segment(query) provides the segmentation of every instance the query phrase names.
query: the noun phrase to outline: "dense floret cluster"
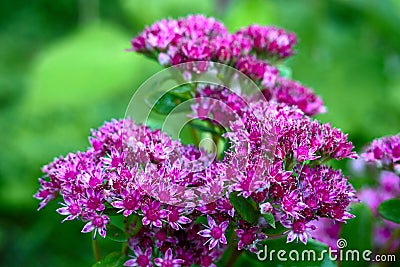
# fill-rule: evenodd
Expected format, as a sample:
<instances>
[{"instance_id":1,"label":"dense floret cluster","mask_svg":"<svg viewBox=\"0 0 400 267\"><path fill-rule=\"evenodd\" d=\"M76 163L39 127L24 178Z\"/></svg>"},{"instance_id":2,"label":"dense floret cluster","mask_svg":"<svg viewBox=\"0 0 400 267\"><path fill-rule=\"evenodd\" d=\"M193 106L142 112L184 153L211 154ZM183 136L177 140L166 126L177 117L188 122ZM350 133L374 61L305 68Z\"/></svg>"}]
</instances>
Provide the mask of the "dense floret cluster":
<instances>
[{"instance_id":1,"label":"dense floret cluster","mask_svg":"<svg viewBox=\"0 0 400 267\"><path fill-rule=\"evenodd\" d=\"M341 130L315 120L311 116L325 111L322 101L312 90L281 75L275 65L278 61L294 54L295 35L278 28L253 25L232 34L217 20L194 14L186 18L162 20L153 24L132 40L133 50L156 59L163 67L194 61L213 61L226 64L242 72L261 88L257 97L217 85L196 84L191 95L195 100L189 117L197 119L212 129L213 138L224 145L217 155L173 139L161 131L137 124L129 118L107 122L97 130L92 130L89 148L83 152L72 153L56 159L42 169L44 176L39 179L40 188L34 196L40 200L39 210L59 196L61 201L57 212L65 217L63 221L78 219L85 222L82 232L104 237L114 235L117 227L128 244L126 253L132 257L125 262L125 266L190 266L194 264L206 267L215 265L229 245L235 244L236 249L257 252L257 245L267 238L270 230L278 225L283 229L279 234L286 235L287 242L298 241L305 243L315 229L318 220L342 222L353 217L348 211L350 203L356 200L355 191L341 171L328 166L327 161L357 157L352 144ZM124 216L123 226L116 223L113 218ZM394 145L389 148L394 158L399 149ZM387 149L381 148L380 159L386 158Z\"/></svg>"}]
</instances>

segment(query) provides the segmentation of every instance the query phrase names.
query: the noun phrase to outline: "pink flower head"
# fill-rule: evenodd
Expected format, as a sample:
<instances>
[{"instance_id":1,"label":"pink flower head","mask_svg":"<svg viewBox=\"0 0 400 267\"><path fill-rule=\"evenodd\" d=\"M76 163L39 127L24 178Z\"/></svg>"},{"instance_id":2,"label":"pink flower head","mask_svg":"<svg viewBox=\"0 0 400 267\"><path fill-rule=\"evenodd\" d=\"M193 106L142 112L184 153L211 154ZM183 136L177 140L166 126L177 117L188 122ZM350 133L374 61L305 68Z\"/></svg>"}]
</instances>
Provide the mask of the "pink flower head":
<instances>
[{"instance_id":1,"label":"pink flower head","mask_svg":"<svg viewBox=\"0 0 400 267\"><path fill-rule=\"evenodd\" d=\"M152 253L152 249L153 248L149 247L143 252L141 248L139 246L135 246L133 249L133 251L135 255L130 257L132 257L132 259L128 260L124 263L124 266L132 266L145 267L149 267L153 266L153 264L151 260Z\"/></svg>"},{"instance_id":2,"label":"pink flower head","mask_svg":"<svg viewBox=\"0 0 400 267\"><path fill-rule=\"evenodd\" d=\"M161 220L166 218L168 214L169 213L165 210L161 209L161 203L155 200L149 205L147 204L143 204L142 207L143 217L142 221L144 225L152 225L156 227L162 227L162 222Z\"/></svg>"},{"instance_id":3,"label":"pink flower head","mask_svg":"<svg viewBox=\"0 0 400 267\"><path fill-rule=\"evenodd\" d=\"M218 243L224 244L228 244L225 235L225 231L229 225L229 221L225 221L218 225L215 221L211 216L207 215L208 225L209 226L205 225L206 228L209 228L198 232L199 235L204 237L209 238L205 244L209 242L209 248L210 250L214 248Z\"/></svg>"},{"instance_id":4,"label":"pink flower head","mask_svg":"<svg viewBox=\"0 0 400 267\"><path fill-rule=\"evenodd\" d=\"M128 188L122 190L121 193L121 200L118 200L111 203L112 206L116 208L121 209L117 212L123 212L123 215L126 217L132 214L132 212L133 212L137 211L140 207L140 194L137 189L136 189L132 187L126 187Z\"/></svg>"},{"instance_id":5,"label":"pink flower head","mask_svg":"<svg viewBox=\"0 0 400 267\"><path fill-rule=\"evenodd\" d=\"M93 231L94 229L94 239L96 236L97 231L99 232L100 236L102 236L104 239L106 235L106 227L110 220L106 215L101 215L93 214L90 220L83 228L81 232L83 233L87 233Z\"/></svg>"},{"instance_id":6,"label":"pink flower head","mask_svg":"<svg viewBox=\"0 0 400 267\"><path fill-rule=\"evenodd\" d=\"M287 243L289 243L295 240L299 240L303 243L305 244L307 243L307 239L310 237L309 230L314 230L317 228L313 225L311 225L302 220L296 220L292 222L289 222L281 221L282 225L283 225L288 228L291 228L291 230L286 231L285 234L287 233Z\"/></svg>"},{"instance_id":7,"label":"pink flower head","mask_svg":"<svg viewBox=\"0 0 400 267\"><path fill-rule=\"evenodd\" d=\"M383 137L375 140L366 148L362 156L367 162L374 163L379 167L388 168L390 170L398 170L400 163L400 132L399 134L392 136Z\"/></svg>"},{"instance_id":8,"label":"pink flower head","mask_svg":"<svg viewBox=\"0 0 400 267\"><path fill-rule=\"evenodd\" d=\"M78 217L82 214L82 206L79 200L73 199L69 197L67 197L63 200L65 200L65 205L63 202L62 204L64 207L57 209L57 212L62 215L68 215L62 222L66 221L67 220L72 220Z\"/></svg>"},{"instance_id":9,"label":"pink flower head","mask_svg":"<svg viewBox=\"0 0 400 267\"><path fill-rule=\"evenodd\" d=\"M156 258L154 261L157 266L162 267L179 267L185 262L181 259L174 259L173 256L172 250L170 247L165 253L163 258Z\"/></svg>"},{"instance_id":10,"label":"pink flower head","mask_svg":"<svg viewBox=\"0 0 400 267\"><path fill-rule=\"evenodd\" d=\"M261 55L270 56L274 56L280 58L285 58L294 54L293 46L297 43L295 34L286 32L282 29L271 26L250 25L250 26L243 28L235 34L245 36L249 38L252 42L254 50Z\"/></svg>"},{"instance_id":11,"label":"pink flower head","mask_svg":"<svg viewBox=\"0 0 400 267\"><path fill-rule=\"evenodd\" d=\"M239 239L238 246L238 250L242 250L245 249L254 253L258 252L257 247L258 242L263 240L267 238L263 233L261 233L259 228L257 227L252 227L248 228L238 229L236 231L236 235L237 235Z\"/></svg>"},{"instance_id":12,"label":"pink flower head","mask_svg":"<svg viewBox=\"0 0 400 267\"><path fill-rule=\"evenodd\" d=\"M267 214L272 212L273 210L273 208L270 202L265 202L267 203L260 204L260 208L261 214Z\"/></svg>"},{"instance_id":13,"label":"pink flower head","mask_svg":"<svg viewBox=\"0 0 400 267\"><path fill-rule=\"evenodd\" d=\"M192 220L182 214L184 212L184 208L169 206L168 209L168 214L167 221L168 223L173 229L178 230L184 228L181 226L190 223Z\"/></svg>"}]
</instances>

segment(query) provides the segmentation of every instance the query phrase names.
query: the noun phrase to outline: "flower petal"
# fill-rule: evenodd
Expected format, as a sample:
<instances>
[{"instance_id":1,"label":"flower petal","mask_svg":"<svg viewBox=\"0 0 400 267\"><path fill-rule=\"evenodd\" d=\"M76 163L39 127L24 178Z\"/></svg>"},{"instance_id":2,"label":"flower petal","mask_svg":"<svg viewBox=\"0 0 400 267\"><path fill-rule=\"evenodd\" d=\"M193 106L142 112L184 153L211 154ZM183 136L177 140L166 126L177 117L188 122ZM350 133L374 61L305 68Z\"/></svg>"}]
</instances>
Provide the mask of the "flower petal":
<instances>
[{"instance_id":1,"label":"flower petal","mask_svg":"<svg viewBox=\"0 0 400 267\"><path fill-rule=\"evenodd\" d=\"M172 250L170 247L166 252L164 258L166 260L172 260Z\"/></svg>"},{"instance_id":2,"label":"flower petal","mask_svg":"<svg viewBox=\"0 0 400 267\"><path fill-rule=\"evenodd\" d=\"M63 207L61 208L60 208L56 210L59 214L64 215L69 215L70 213L68 209L68 207Z\"/></svg>"},{"instance_id":3,"label":"flower petal","mask_svg":"<svg viewBox=\"0 0 400 267\"><path fill-rule=\"evenodd\" d=\"M124 263L124 266L137 266L136 261L136 259L131 259L129 260Z\"/></svg>"},{"instance_id":4,"label":"flower petal","mask_svg":"<svg viewBox=\"0 0 400 267\"><path fill-rule=\"evenodd\" d=\"M225 231L227 228L229 224L229 221L225 221L221 223L220 226L223 232L225 232Z\"/></svg>"},{"instance_id":5,"label":"flower petal","mask_svg":"<svg viewBox=\"0 0 400 267\"><path fill-rule=\"evenodd\" d=\"M87 233L93 231L94 228L95 230L95 228L92 224L92 222L88 222L83 228L81 232L83 233Z\"/></svg>"},{"instance_id":6,"label":"flower petal","mask_svg":"<svg viewBox=\"0 0 400 267\"><path fill-rule=\"evenodd\" d=\"M149 225L151 223L149 219L146 217L145 216L142 220L143 225Z\"/></svg>"},{"instance_id":7,"label":"flower petal","mask_svg":"<svg viewBox=\"0 0 400 267\"><path fill-rule=\"evenodd\" d=\"M211 216L207 215L207 218L208 224L211 228L217 226L217 223L216 225L215 221Z\"/></svg>"},{"instance_id":8,"label":"flower petal","mask_svg":"<svg viewBox=\"0 0 400 267\"><path fill-rule=\"evenodd\" d=\"M124 204L123 201L114 201L116 202L112 202L111 205L116 208L120 208L120 209L124 208Z\"/></svg>"},{"instance_id":9,"label":"flower petal","mask_svg":"<svg viewBox=\"0 0 400 267\"><path fill-rule=\"evenodd\" d=\"M292 232L294 231L290 231L288 234L287 238L287 242L285 243L289 243L293 241L296 237L296 235Z\"/></svg>"},{"instance_id":10,"label":"flower petal","mask_svg":"<svg viewBox=\"0 0 400 267\"><path fill-rule=\"evenodd\" d=\"M158 266L162 266L163 260L162 258L157 258L155 259L154 260L155 264Z\"/></svg>"},{"instance_id":11,"label":"flower petal","mask_svg":"<svg viewBox=\"0 0 400 267\"><path fill-rule=\"evenodd\" d=\"M217 245L218 241L217 239L213 239L213 241L212 239L209 245L209 250L213 249L216 245Z\"/></svg>"},{"instance_id":12,"label":"flower petal","mask_svg":"<svg viewBox=\"0 0 400 267\"><path fill-rule=\"evenodd\" d=\"M210 232L211 234L211 231L207 229L206 230L202 230L198 232L198 235L205 237L211 237Z\"/></svg>"},{"instance_id":13,"label":"flower petal","mask_svg":"<svg viewBox=\"0 0 400 267\"><path fill-rule=\"evenodd\" d=\"M102 236L104 239L106 236L106 228L105 227L101 227L97 229L99 230L98 231L101 237Z\"/></svg>"},{"instance_id":14,"label":"flower petal","mask_svg":"<svg viewBox=\"0 0 400 267\"><path fill-rule=\"evenodd\" d=\"M144 254L148 257L150 257L152 254L152 248L150 247L148 248L147 248Z\"/></svg>"},{"instance_id":15,"label":"flower petal","mask_svg":"<svg viewBox=\"0 0 400 267\"><path fill-rule=\"evenodd\" d=\"M184 216L181 216L178 221L179 223L186 224L191 222L192 220Z\"/></svg>"},{"instance_id":16,"label":"flower petal","mask_svg":"<svg viewBox=\"0 0 400 267\"><path fill-rule=\"evenodd\" d=\"M306 233L303 233L299 235L300 239L302 243L306 244L307 242L308 237Z\"/></svg>"},{"instance_id":17,"label":"flower petal","mask_svg":"<svg viewBox=\"0 0 400 267\"><path fill-rule=\"evenodd\" d=\"M225 235L222 235L219 240L221 240L219 241L223 244L227 244L227 241Z\"/></svg>"},{"instance_id":18,"label":"flower petal","mask_svg":"<svg viewBox=\"0 0 400 267\"><path fill-rule=\"evenodd\" d=\"M161 228L162 226L162 224L161 220L155 220L157 221L153 221L153 225L156 227Z\"/></svg>"}]
</instances>

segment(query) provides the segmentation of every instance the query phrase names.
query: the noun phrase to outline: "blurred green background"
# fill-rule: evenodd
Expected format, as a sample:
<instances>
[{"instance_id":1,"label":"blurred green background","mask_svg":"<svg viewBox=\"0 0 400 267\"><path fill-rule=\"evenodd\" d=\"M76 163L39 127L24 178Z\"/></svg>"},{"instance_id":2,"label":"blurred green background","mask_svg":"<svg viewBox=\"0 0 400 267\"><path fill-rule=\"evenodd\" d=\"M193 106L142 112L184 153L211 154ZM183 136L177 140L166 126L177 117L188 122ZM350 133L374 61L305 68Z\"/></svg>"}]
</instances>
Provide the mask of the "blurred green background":
<instances>
[{"instance_id":1,"label":"blurred green background","mask_svg":"<svg viewBox=\"0 0 400 267\"><path fill-rule=\"evenodd\" d=\"M311 87L323 97L329 112L318 117L323 121L329 122L347 132L359 151L365 143L378 136L398 133L400 129L400 1L392 0L305 0L267 1L261 0L245 1L231 0L207 1L149 0L145 1L123 0L57 0L16 1L6 0L0 3L0 211L0 266L90 266L95 262L91 253L90 235L81 234L82 223L77 221L61 224L62 217L55 212L58 203L52 203L42 212L36 213L38 202L32 196L38 187L37 178L41 176L40 168L55 157L70 151L84 150L88 144L89 129L100 126L105 120L122 117L133 91L160 68L157 63L125 50L130 47L130 39L148 25L161 18L183 16L192 13L201 13L216 17L224 22L231 31L253 23L276 25L298 33L298 54L286 63L292 68L294 78ZM113 245L103 240L100 244L104 250L112 249Z\"/></svg>"}]
</instances>

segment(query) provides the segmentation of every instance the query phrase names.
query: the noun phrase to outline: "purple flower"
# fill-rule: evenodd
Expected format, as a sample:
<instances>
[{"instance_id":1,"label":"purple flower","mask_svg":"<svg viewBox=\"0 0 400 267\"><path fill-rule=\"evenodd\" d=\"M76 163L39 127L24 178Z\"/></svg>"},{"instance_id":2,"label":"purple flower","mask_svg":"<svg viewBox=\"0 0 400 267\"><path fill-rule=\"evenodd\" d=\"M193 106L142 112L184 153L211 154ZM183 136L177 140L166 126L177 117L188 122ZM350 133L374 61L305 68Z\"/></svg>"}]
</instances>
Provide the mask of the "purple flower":
<instances>
[{"instance_id":1,"label":"purple flower","mask_svg":"<svg viewBox=\"0 0 400 267\"><path fill-rule=\"evenodd\" d=\"M317 228L313 225L311 225L302 220L297 220L292 222L288 222L282 221L281 223L287 228L291 228L291 230L284 232L288 234L287 237L287 243L289 243L295 240L299 240L306 245L307 241L307 240L310 236L309 230L314 230Z\"/></svg>"},{"instance_id":2,"label":"purple flower","mask_svg":"<svg viewBox=\"0 0 400 267\"><path fill-rule=\"evenodd\" d=\"M205 250L201 256L200 254L200 266L203 267L217 267L216 263L215 265L214 263L218 257L218 255L217 251L214 250L210 252L211 251Z\"/></svg>"},{"instance_id":3,"label":"purple flower","mask_svg":"<svg viewBox=\"0 0 400 267\"><path fill-rule=\"evenodd\" d=\"M242 35L249 38L252 42L254 50L262 56L268 56L272 57L285 58L294 54L293 47L296 43L296 36L292 33L285 32L285 30L270 26L251 25L245 28L243 28L236 33L238 35Z\"/></svg>"},{"instance_id":4,"label":"purple flower","mask_svg":"<svg viewBox=\"0 0 400 267\"><path fill-rule=\"evenodd\" d=\"M92 131L89 141L91 146L84 152L73 153L57 158L43 168L44 176L39 179L40 187L35 197L41 201L39 209L58 196L62 199L58 213L65 216L63 221L77 219L86 222L81 232L98 232L104 238L110 219L107 215L114 210L124 215L128 246L133 252L133 257L125 262L124 266L188 266L195 265L215 267L227 247L226 232L230 224L238 237L238 248L256 252L258 242L266 238L262 231L270 227L262 214L273 214L275 221L287 227L287 243L296 240L306 243L311 230L315 230L314 221L324 218L333 222L342 222L353 217L348 211L350 203L357 200L354 189L342 173L326 165L328 161L357 157L347 136L341 130L308 117L325 111L322 100L310 89L295 81L282 77L275 65L278 61L295 54L296 35L275 27L252 25L232 34L217 20L200 15L191 15L184 18L161 20L148 27L132 40L132 50L155 59L164 67L186 62L190 65L182 71L182 78L190 83L193 69L198 73L206 71L212 64L200 60L225 63L247 75L261 90L260 94L245 95L240 83L232 90L222 86L198 84L188 95L196 98L192 108L195 113L189 116L211 127L227 141L226 149L217 157L193 145L185 145L179 140L174 140L160 130L153 130L144 125L136 125L131 119L113 120ZM370 160L386 166L393 172L382 175L379 187L385 194L368 191L364 192L379 199L398 195L400 191L395 171L399 168L400 144L397 136L374 142L365 154ZM259 218L252 223L245 221L241 213L236 210L230 194L242 196L260 208ZM203 227L199 221L205 215L208 223ZM382 231L382 237L391 226L387 224ZM230 77L222 72L221 80Z\"/></svg>"},{"instance_id":5,"label":"purple flower","mask_svg":"<svg viewBox=\"0 0 400 267\"><path fill-rule=\"evenodd\" d=\"M122 212L123 210L123 214L126 218L127 217L133 213L131 212L137 211L140 207L140 193L135 188L131 187L127 187L127 188L122 190L121 192L121 196L122 200L118 200L111 203L112 206L116 208L121 209L117 212Z\"/></svg>"},{"instance_id":6,"label":"purple flower","mask_svg":"<svg viewBox=\"0 0 400 267\"><path fill-rule=\"evenodd\" d=\"M205 225L208 229L199 231L198 233L199 235L204 237L209 238L205 244L209 242L209 248L210 250L214 248L218 243L224 244L228 244L225 235L225 231L229 225L229 221L225 221L221 223L218 226L215 221L211 216L207 215L208 225L209 226Z\"/></svg>"},{"instance_id":7,"label":"purple flower","mask_svg":"<svg viewBox=\"0 0 400 267\"><path fill-rule=\"evenodd\" d=\"M80 216L82 212L82 207L79 201L75 199L69 198L71 197L67 197L63 200L65 200L65 204L63 203L61 203L64 207L57 209L57 212L62 215L68 215L62 222L66 221L67 220L72 220Z\"/></svg>"},{"instance_id":8,"label":"purple flower","mask_svg":"<svg viewBox=\"0 0 400 267\"><path fill-rule=\"evenodd\" d=\"M156 258L154 261L157 266L164 267L179 267L185 262L181 259L175 259L173 258L172 249L170 248L165 252L164 257L165 258Z\"/></svg>"},{"instance_id":9,"label":"purple flower","mask_svg":"<svg viewBox=\"0 0 400 267\"><path fill-rule=\"evenodd\" d=\"M268 87L272 87L275 85L278 78L279 72L276 68L272 66L266 61L259 59L254 56L243 56L238 59L234 67L248 76L252 79L256 81L260 81L264 86Z\"/></svg>"},{"instance_id":10,"label":"purple flower","mask_svg":"<svg viewBox=\"0 0 400 267\"><path fill-rule=\"evenodd\" d=\"M174 229L177 230L182 229L182 225L190 223L192 220L187 217L182 215L182 213L184 210L184 208L169 206L168 209L168 214L167 221L170 226Z\"/></svg>"},{"instance_id":11,"label":"purple flower","mask_svg":"<svg viewBox=\"0 0 400 267\"><path fill-rule=\"evenodd\" d=\"M400 133L393 136L384 137L374 140L365 150L362 156L367 162L374 163L379 167L383 167L392 170L400 172Z\"/></svg>"},{"instance_id":12,"label":"purple flower","mask_svg":"<svg viewBox=\"0 0 400 267\"><path fill-rule=\"evenodd\" d=\"M36 193L34 195L35 198L41 201L39 205L38 210L40 210L45 207L48 203L50 201L56 198L58 194L59 189L58 185L54 183L54 181L48 182L50 181L46 181L40 177L39 182L42 188Z\"/></svg>"},{"instance_id":13,"label":"purple flower","mask_svg":"<svg viewBox=\"0 0 400 267\"><path fill-rule=\"evenodd\" d=\"M156 227L162 227L162 223L161 220L167 217L168 213L166 210L160 209L161 203L155 200L149 205L147 204L143 204L142 207L143 217L142 221L144 225L152 225Z\"/></svg>"},{"instance_id":14,"label":"purple flower","mask_svg":"<svg viewBox=\"0 0 400 267\"><path fill-rule=\"evenodd\" d=\"M152 248L147 248L144 253L141 248L139 246L135 246L133 249L135 256L131 256L132 258L124 263L124 266L132 266L145 267L149 267L153 266L153 263L151 261L152 252Z\"/></svg>"},{"instance_id":15,"label":"purple flower","mask_svg":"<svg viewBox=\"0 0 400 267\"><path fill-rule=\"evenodd\" d=\"M341 223L339 223L331 219L327 218L321 218L318 220L313 222L316 228L315 230L311 232L312 237L319 241L324 243L331 247L332 248L337 248L337 241L339 238L340 231L341 227Z\"/></svg>"},{"instance_id":16,"label":"purple flower","mask_svg":"<svg viewBox=\"0 0 400 267\"><path fill-rule=\"evenodd\" d=\"M260 210L261 214L267 214L272 212L273 211L273 207L272 207L271 203L267 202L266 203L260 204Z\"/></svg>"},{"instance_id":17,"label":"purple flower","mask_svg":"<svg viewBox=\"0 0 400 267\"><path fill-rule=\"evenodd\" d=\"M82 203L86 209L93 211L102 211L105 209L105 205L103 203L103 192L99 190L100 191L96 191L91 188L87 188L86 190L86 194L82 196Z\"/></svg>"},{"instance_id":18,"label":"purple flower","mask_svg":"<svg viewBox=\"0 0 400 267\"><path fill-rule=\"evenodd\" d=\"M321 98L316 95L310 88L305 87L299 83L285 78L279 77L276 84L273 86L265 86L265 89L263 89L263 93L267 100L274 100L279 103L285 103L289 105L295 105L300 109L306 114L310 116L326 112L326 109Z\"/></svg>"},{"instance_id":19,"label":"purple flower","mask_svg":"<svg viewBox=\"0 0 400 267\"><path fill-rule=\"evenodd\" d=\"M236 229L235 232L239 239L238 246L238 250L242 250L245 249L250 251L254 253L257 253L257 246L258 242L263 240L267 238L263 233L261 233L259 228L257 227L249 227L251 228Z\"/></svg>"},{"instance_id":20,"label":"purple flower","mask_svg":"<svg viewBox=\"0 0 400 267\"><path fill-rule=\"evenodd\" d=\"M104 239L106 235L106 226L110 221L109 217L108 217L105 215L92 214L91 217L90 221L84 226L81 232L84 233L92 232L94 229L94 239L96 236L97 231L99 232L100 236L102 236Z\"/></svg>"}]
</instances>

